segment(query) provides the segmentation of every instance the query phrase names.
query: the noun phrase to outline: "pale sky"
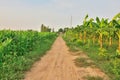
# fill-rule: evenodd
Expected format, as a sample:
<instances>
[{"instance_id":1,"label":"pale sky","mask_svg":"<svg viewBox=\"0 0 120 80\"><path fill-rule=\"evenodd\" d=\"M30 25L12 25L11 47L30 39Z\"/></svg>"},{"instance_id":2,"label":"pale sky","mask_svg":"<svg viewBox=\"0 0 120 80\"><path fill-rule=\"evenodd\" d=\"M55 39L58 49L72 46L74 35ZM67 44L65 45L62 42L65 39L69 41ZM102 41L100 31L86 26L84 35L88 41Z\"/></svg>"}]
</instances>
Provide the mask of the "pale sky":
<instances>
[{"instance_id":1,"label":"pale sky","mask_svg":"<svg viewBox=\"0 0 120 80\"><path fill-rule=\"evenodd\" d=\"M69 27L70 25L70 21L71 15L73 19L72 26L75 26L81 24L86 14L89 14L89 17L93 17L94 18L97 16L101 18L101 17L110 18L110 19L116 14L120 12L120 0L0 0L0 29L30 29L39 30L42 23L43 24L44 24L50 27L50 28L54 28L57 29L62 27L63 28L67 26Z\"/></svg>"}]
</instances>

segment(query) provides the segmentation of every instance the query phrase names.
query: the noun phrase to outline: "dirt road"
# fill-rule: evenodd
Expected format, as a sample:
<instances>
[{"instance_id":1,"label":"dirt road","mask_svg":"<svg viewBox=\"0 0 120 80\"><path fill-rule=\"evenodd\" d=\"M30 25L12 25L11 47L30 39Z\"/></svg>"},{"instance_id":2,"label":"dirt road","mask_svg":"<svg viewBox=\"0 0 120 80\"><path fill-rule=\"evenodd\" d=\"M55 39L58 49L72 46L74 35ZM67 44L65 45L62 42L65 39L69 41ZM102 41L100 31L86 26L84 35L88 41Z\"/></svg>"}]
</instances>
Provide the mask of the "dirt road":
<instances>
[{"instance_id":1,"label":"dirt road","mask_svg":"<svg viewBox=\"0 0 120 80\"><path fill-rule=\"evenodd\" d=\"M25 78L24 80L88 80L83 77L90 75L93 76L99 76L104 78L104 80L109 80L106 77L106 76L100 69L96 68L86 67L88 68L80 67L76 67L74 61L74 59L77 57L70 54L71 53L66 45L64 41L61 37L58 37L54 43L50 51L48 51L46 55L42 57L42 59L41 60L36 62L31 69L31 70L26 73ZM84 54L83 57L85 56Z\"/></svg>"}]
</instances>

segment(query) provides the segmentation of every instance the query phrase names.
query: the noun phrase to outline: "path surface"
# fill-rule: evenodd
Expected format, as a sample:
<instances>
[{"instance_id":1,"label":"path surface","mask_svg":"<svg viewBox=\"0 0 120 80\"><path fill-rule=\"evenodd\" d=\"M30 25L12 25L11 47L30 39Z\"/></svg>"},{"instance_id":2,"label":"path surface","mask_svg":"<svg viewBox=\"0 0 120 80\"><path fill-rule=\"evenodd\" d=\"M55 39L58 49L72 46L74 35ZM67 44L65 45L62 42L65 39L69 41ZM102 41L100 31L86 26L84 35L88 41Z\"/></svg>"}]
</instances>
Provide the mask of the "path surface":
<instances>
[{"instance_id":1,"label":"path surface","mask_svg":"<svg viewBox=\"0 0 120 80\"><path fill-rule=\"evenodd\" d=\"M50 51L48 51L46 55L41 58L41 60L36 62L31 69L31 70L26 73L25 78L24 80L87 80L82 77L84 77L88 75L96 76L100 76L102 77L106 76L102 71L96 68L92 69L91 67L83 68L85 67L79 67L79 68L75 66L74 61L74 59L77 57L70 54L71 53L66 45L64 41L61 37L58 37L54 43ZM105 77L104 80L107 80ZM84 54L83 57L85 56Z\"/></svg>"}]
</instances>

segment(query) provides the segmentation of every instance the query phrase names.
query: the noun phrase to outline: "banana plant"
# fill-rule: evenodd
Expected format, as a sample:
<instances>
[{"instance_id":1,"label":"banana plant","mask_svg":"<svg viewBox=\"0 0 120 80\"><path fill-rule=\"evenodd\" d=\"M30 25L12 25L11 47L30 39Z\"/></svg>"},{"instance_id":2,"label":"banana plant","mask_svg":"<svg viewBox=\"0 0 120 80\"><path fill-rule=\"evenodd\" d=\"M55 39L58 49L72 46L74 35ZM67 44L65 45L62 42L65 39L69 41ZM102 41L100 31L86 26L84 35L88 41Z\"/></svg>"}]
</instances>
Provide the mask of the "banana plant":
<instances>
[{"instance_id":1,"label":"banana plant","mask_svg":"<svg viewBox=\"0 0 120 80\"><path fill-rule=\"evenodd\" d=\"M87 14L84 19L83 24L84 31L83 32L84 36L83 34L84 43L86 43L87 30L87 27L89 23L87 22L88 16L88 14Z\"/></svg>"},{"instance_id":2,"label":"banana plant","mask_svg":"<svg viewBox=\"0 0 120 80\"><path fill-rule=\"evenodd\" d=\"M92 27L92 22L95 20L92 18L91 17L88 21L87 18L88 20L88 15L86 15L83 22L83 26L82 24L84 31L83 30L84 37L83 35L84 41L85 44L87 40L87 37L88 35L87 36L88 32L90 32L90 31L93 26Z\"/></svg>"},{"instance_id":3,"label":"banana plant","mask_svg":"<svg viewBox=\"0 0 120 80\"><path fill-rule=\"evenodd\" d=\"M95 22L91 21L90 20L89 29L90 39L92 39L92 43L94 44L95 43L97 38L96 31L98 28L97 24Z\"/></svg>"},{"instance_id":4,"label":"banana plant","mask_svg":"<svg viewBox=\"0 0 120 80\"><path fill-rule=\"evenodd\" d=\"M120 28L119 30L118 28L116 33L119 39L118 44L119 44L118 49L120 52Z\"/></svg>"},{"instance_id":5,"label":"banana plant","mask_svg":"<svg viewBox=\"0 0 120 80\"><path fill-rule=\"evenodd\" d=\"M113 41L112 36L114 36L114 31L115 33L116 29L114 26L114 23L112 19L108 24L107 32L109 33L108 38L109 36L109 42L108 40L109 44L109 47L112 46L112 41L113 43L112 39Z\"/></svg>"},{"instance_id":6,"label":"banana plant","mask_svg":"<svg viewBox=\"0 0 120 80\"><path fill-rule=\"evenodd\" d=\"M103 47L103 35L108 35L108 33L105 29L106 26L107 28L108 24L108 19L101 18L103 19L100 20L97 16L96 18L97 26L99 26L99 27L96 32L99 34L99 42L101 50Z\"/></svg>"},{"instance_id":7,"label":"banana plant","mask_svg":"<svg viewBox=\"0 0 120 80\"><path fill-rule=\"evenodd\" d=\"M112 20L113 22L113 24L116 29L116 34L118 37L118 51L120 54L120 13L118 13L118 14L114 16Z\"/></svg>"}]
</instances>

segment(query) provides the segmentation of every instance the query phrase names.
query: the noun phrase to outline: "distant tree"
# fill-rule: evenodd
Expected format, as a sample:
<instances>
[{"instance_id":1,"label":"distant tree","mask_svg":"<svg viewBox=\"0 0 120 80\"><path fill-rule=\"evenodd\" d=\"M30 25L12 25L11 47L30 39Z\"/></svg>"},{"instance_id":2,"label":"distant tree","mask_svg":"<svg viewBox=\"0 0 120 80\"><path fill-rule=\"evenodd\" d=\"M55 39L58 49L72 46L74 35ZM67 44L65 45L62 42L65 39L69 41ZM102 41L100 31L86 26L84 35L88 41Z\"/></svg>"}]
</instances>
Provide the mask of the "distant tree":
<instances>
[{"instance_id":1,"label":"distant tree","mask_svg":"<svg viewBox=\"0 0 120 80\"><path fill-rule=\"evenodd\" d=\"M59 32L63 32L65 31L61 28L57 31Z\"/></svg>"},{"instance_id":2,"label":"distant tree","mask_svg":"<svg viewBox=\"0 0 120 80\"><path fill-rule=\"evenodd\" d=\"M47 31L45 32L51 32L51 28L47 27Z\"/></svg>"},{"instance_id":3,"label":"distant tree","mask_svg":"<svg viewBox=\"0 0 120 80\"><path fill-rule=\"evenodd\" d=\"M55 32L53 27L52 32Z\"/></svg>"},{"instance_id":4,"label":"distant tree","mask_svg":"<svg viewBox=\"0 0 120 80\"><path fill-rule=\"evenodd\" d=\"M67 27L68 28L64 28L64 33L70 29Z\"/></svg>"},{"instance_id":5,"label":"distant tree","mask_svg":"<svg viewBox=\"0 0 120 80\"><path fill-rule=\"evenodd\" d=\"M44 32L44 24L42 24L41 27L41 32Z\"/></svg>"},{"instance_id":6,"label":"distant tree","mask_svg":"<svg viewBox=\"0 0 120 80\"><path fill-rule=\"evenodd\" d=\"M43 24L41 26L41 32L51 32L51 27L50 29L48 25L48 27Z\"/></svg>"}]
</instances>

